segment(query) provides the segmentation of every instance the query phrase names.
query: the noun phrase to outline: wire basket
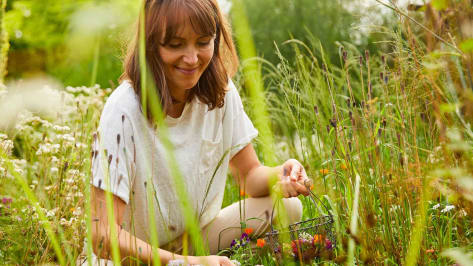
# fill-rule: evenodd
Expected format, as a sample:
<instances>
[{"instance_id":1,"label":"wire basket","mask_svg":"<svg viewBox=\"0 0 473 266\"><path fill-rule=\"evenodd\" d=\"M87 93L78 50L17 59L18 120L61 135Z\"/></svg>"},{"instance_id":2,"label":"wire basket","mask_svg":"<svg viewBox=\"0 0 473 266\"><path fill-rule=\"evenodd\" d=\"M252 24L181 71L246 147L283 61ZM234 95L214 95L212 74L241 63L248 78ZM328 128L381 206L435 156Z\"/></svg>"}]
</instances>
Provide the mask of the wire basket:
<instances>
[{"instance_id":1,"label":"wire basket","mask_svg":"<svg viewBox=\"0 0 473 266\"><path fill-rule=\"evenodd\" d=\"M288 229L279 231L274 228L273 221L274 210L279 201L275 202L272 210L270 224L272 230L265 234L266 242L277 259L282 259L283 256L292 256L294 259L307 262L317 258L322 258L329 259L333 258L333 252L336 246L336 237L334 231L334 221L333 216L328 208L320 198L319 198L309 189L309 196L315 208L318 207L317 202L319 202L327 214L312 218L293 224L289 225ZM303 184L308 188L312 187L312 180L307 179ZM291 243L281 243L282 240L290 238Z\"/></svg>"}]
</instances>

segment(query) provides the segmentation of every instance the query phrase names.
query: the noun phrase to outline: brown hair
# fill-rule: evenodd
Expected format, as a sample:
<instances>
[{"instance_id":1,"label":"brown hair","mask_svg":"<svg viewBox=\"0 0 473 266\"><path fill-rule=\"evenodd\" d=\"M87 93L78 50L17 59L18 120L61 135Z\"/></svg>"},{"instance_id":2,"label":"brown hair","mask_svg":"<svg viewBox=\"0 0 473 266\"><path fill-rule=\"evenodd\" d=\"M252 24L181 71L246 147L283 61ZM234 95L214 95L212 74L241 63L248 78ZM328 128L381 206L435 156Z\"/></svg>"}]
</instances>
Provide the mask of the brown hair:
<instances>
[{"instance_id":1,"label":"brown hair","mask_svg":"<svg viewBox=\"0 0 473 266\"><path fill-rule=\"evenodd\" d=\"M190 91L188 102L196 97L202 102L208 105L209 110L223 106L226 87L228 83L228 79L234 75L238 66L238 60L232 38L230 26L222 15L216 0L146 0L145 7L145 30L146 62L157 90L163 112L167 114L172 104L171 94L167 85L161 58L158 51L159 46L162 41L166 44L174 37L180 25L187 19L197 34L215 36L213 57L197 83ZM130 80L136 94L142 101L141 84L141 73L139 57L139 46L140 22L138 21L134 40L130 44L124 63L124 71L119 80ZM146 110L148 120L153 121L150 109Z\"/></svg>"}]
</instances>

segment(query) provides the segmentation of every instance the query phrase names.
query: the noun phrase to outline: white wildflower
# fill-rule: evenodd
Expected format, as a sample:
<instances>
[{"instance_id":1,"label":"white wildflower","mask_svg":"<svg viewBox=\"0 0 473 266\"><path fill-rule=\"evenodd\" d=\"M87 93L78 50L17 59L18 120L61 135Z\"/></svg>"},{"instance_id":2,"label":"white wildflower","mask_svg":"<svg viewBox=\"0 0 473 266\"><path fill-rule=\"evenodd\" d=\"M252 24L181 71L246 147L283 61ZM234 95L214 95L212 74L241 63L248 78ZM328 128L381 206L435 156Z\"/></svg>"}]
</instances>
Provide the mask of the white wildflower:
<instances>
[{"instance_id":1,"label":"white wildflower","mask_svg":"<svg viewBox=\"0 0 473 266\"><path fill-rule=\"evenodd\" d=\"M51 167L50 171L52 172L50 173L56 174L54 173L58 173L58 171L59 171L57 167Z\"/></svg>"},{"instance_id":2,"label":"white wildflower","mask_svg":"<svg viewBox=\"0 0 473 266\"><path fill-rule=\"evenodd\" d=\"M59 159L55 156L51 156L51 162L54 163L58 163L59 161Z\"/></svg>"},{"instance_id":3,"label":"white wildflower","mask_svg":"<svg viewBox=\"0 0 473 266\"><path fill-rule=\"evenodd\" d=\"M433 206L432 209L435 210L439 208L440 206L440 204L437 204Z\"/></svg>"},{"instance_id":4,"label":"white wildflower","mask_svg":"<svg viewBox=\"0 0 473 266\"><path fill-rule=\"evenodd\" d=\"M302 232L299 236L300 236L300 239L307 240L307 241L311 241L313 238L311 235L306 232Z\"/></svg>"},{"instance_id":5,"label":"white wildflower","mask_svg":"<svg viewBox=\"0 0 473 266\"><path fill-rule=\"evenodd\" d=\"M75 147L78 148L87 148L87 145L83 143L78 142L78 143L75 144Z\"/></svg>"},{"instance_id":6,"label":"white wildflower","mask_svg":"<svg viewBox=\"0 0 473 266\"><path fill-rule=\"evenodd\" d=\"M76 216L80 216L82 213L82 211L80 207L78 207L73 211L73 215Z\"/></svg>"},{"instance_id":7,"label":"white wildflower","mask_svg":"<svg viewBox=\"0 0 473 266\"><path fill-rule=\"evenodd\" d=\"M450 212L449 211L454 209L456 207L452 205L446 205L444 209L441 210L442 213Z\"/></svg>"},{"instance_id":8,"label":"white wildflower","mask_svg":"<svg viewBox=\"0 0 473 266\"><path fill-rule=\"evenodd\" d=\"M80 198L82 198L84 196L82 192L79 191L75 193L74 196Z\"/></svg>"},{"instance_id":9,"label":"white wildflower","mask_svg":"<svg viewBox=\"0 0 473 266\"><path fill-rule=\"evenodd\" d=\"M60 220L60 224L63 226L70 226L71 224L69 221L64 218L61 218Z\"/></svg>"},{"instance_id":10,"label":"white wildflower","mask_svg":"<svg viewBox=\"0 0 473 266\"><path fill-rule=\"evenodd\" d=\"M68 172L69 175L76 176L80 174L79 170L75 169L70 169Z\"/></svg>"},{"instance_id":11,"label":"white wildflower","mask_svg":"<svg viewBox=\"0 0 473 266\"><path fill-rule=\"evenodd\" d=\"M69 178L64 180L67 184L72 184L76 181L72 178Z\"/></svg>"},{"instance_id":12,"label":"white wildflower","mask_svg":"<svg viewBox=\"0 0 473 266\"><path fill-rule=\"evenodd\" d=\"M33 180L32 183L32 184L37 185L38 185L38 181L37 180Z\"/></svg>"}]
</instances>

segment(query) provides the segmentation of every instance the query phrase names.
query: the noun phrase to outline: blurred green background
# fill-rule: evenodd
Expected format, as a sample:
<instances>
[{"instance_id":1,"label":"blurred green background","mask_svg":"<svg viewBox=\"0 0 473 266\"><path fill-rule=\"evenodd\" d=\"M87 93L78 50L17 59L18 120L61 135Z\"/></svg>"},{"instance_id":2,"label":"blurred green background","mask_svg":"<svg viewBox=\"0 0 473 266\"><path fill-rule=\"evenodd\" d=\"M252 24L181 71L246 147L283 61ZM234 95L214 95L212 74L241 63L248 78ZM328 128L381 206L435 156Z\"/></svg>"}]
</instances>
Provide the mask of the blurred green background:
<instances>
[{"instance_id":1,"label":"blurred green background","mask_svg":"<svg viewBox=\"0 0 473 266\"><path fill-rule=\"evenodd\" d=\"M137 13L139 1L119 0L109 1L99 0L7 0L5 23L11 45L8 57L7 80L30 77L45 74L54 77L67 86L87 86L97 83L104 87L115 87L122 70L122 58L128 42L132 34ZM308 43L321 42L329 57L336 65L339 61L338 44L346 42L352 43L360 50L368 49L373 51L376 34L359 27L363 22L361 18L366 19L366 14L374 14L373 9L356 1L342 0L244 0L246 5L256 47L258 54L273 64L277 64L279 60L275 52L275 44L279 47L285 57L290 61L294 54L293 50L282 42L292 38ZM218 0L224 12L231 12L231 0ZM378 16L378 24L385 24L386 16Z\"/></svg>"}]
</instances>

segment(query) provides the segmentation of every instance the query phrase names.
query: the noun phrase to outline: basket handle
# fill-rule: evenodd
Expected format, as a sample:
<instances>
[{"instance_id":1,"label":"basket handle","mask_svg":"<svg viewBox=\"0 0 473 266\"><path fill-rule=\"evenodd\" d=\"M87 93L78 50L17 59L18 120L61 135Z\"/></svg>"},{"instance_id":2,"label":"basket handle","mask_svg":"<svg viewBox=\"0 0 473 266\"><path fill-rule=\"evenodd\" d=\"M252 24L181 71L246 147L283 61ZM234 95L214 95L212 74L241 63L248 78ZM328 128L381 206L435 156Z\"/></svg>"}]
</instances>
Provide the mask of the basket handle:
<instances>
[{"instance_id":1,"label":"basket handle","mask_svg":"<svg viewBox=\"0 0 473 266\"><path fill-rule=\"evenodd\" d=\"M316 206L317 206L315 199L317 199L321 204L327 212L330 217L332 217L332 215L328 207L323 202L320 198L315 195L310 188L313 186L313 181L310 179L305 179L304 182L304 186L308 189L309 193L309 195L315 207ZM273 205L271 216L270 220L271 232L274 232L273 220L274 212L276 206L279 200L278 198Z\"/></svg>"}]
</instances>

